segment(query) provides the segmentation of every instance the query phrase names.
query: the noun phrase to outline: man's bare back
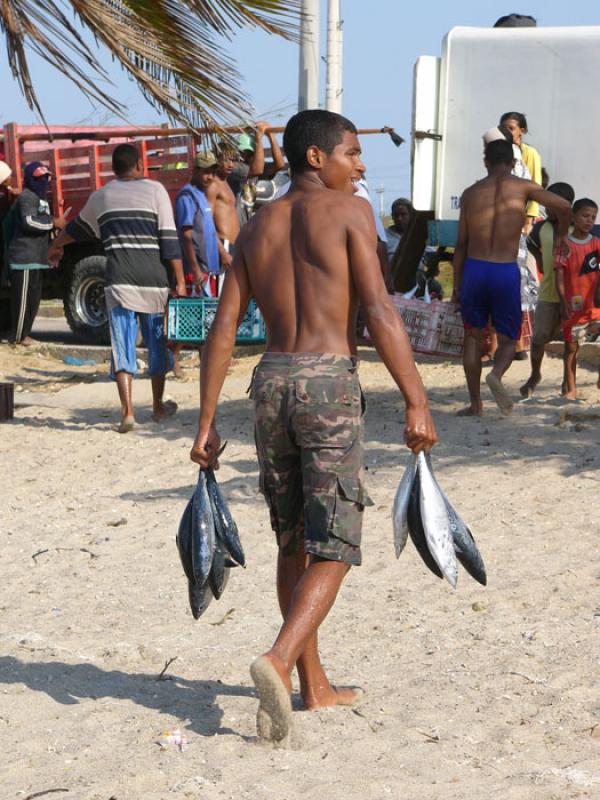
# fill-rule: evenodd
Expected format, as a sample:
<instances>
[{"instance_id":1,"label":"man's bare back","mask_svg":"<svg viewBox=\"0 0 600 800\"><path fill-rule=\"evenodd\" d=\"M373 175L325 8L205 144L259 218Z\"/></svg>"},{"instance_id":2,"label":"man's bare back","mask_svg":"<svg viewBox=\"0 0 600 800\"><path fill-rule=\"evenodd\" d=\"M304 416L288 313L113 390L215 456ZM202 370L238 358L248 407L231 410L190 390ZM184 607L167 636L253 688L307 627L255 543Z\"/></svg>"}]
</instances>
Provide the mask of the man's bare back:
<instances>
[{"instance_id":1,"label":"man's bare back","mask_svg":"<svg viewBox=\"0 0 600 800\"><path fill-rule=\"evenodd\" d=\"M238 251L244 261L252 294L264 315L269 335L267 350L283 352L325 352L348 354L356 351L355 324L357 300L349 262L348 242L353 229L362 229L375 250L376 240L375 230L369 231L370 209L365 201L342 192L321 190L310 192L292 190L280 199L263 208L245 227L238 241Z\"/></svg>"},{"instance_id":2,"label":"man's bare back","mask_svg":"<svg viewBox=\"0 0 600 800\"><path fill-rule=\"evenodd\" d=\"M507 174L495 174L487 177L474 184L464 192L461 204L461 214L465 219L468 242L467 257L496 262L512 262L516 260L521 232L524 224L526 204L533 195L537 196L544 192L538 184Z\"/></svg>"},{"instance_id":3,"label":"man's bare back","mask_svg":"<svg viewBox=\"0 0 600 800\"><path fill-rule=\"evenodd\" d=\"M207 197L211 205L213 212L213 217L218 236L223 240L227 240L232 243L236 241L240 228L240 223L237 211L235 195L228 183L227 179L217 174L213 182L206 192Z\"/></svg>"}]
</instances>

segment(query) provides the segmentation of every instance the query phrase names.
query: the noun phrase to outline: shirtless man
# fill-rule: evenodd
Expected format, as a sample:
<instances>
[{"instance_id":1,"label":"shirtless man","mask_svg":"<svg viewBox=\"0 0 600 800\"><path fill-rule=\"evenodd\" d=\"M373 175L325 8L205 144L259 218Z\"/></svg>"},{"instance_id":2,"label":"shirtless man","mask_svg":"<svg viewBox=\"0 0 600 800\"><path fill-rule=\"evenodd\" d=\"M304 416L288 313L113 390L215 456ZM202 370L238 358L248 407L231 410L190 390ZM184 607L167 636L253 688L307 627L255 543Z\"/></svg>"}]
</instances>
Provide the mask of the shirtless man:
<instances>
[{"instance_id":1,"label":"shirtless man","mask_svg":"<svg viewBox=\"0 0 600 800\"><path fill-rule=\"evenodd\" d=\"M525 220L525 208L529 201L537 202L554 212L558 220L554 250L557 255L568 252L567 236L570 214L568 202L531 181L510 176L514 163L512 144L504 140L496 140L486 145L484 162L488 171L488 177L475 183L464 192L461 201L458 240L453 260L454 272L454 302L460 301L465 330L463 363L470 399L470 406L458 412L458 416L481 416L483 411L480 390L482 334L490 318L498 336L498 348L495 355L493 368L485 379L503 415L511 414L513 403L501 379L513 360L521 325L520 274L516 258L521 231Z\"/></svg>"},{"instance_id":2,"label":"shirtless man","mask_svg":"<svg viewBox=\"0 0 600 800\"><path fill-rule=\"evenodd\" d=\"M235 342L236 329L251 296L255 298L267 322L267 346L252 383L261 489L268 503L279 546L277 588L284 623L272 648L253 662L251 672L260 699L256 725L260 737L283 743L291 732L291 672L297 666L302 698L307 709L356 703L360 691L331 686L319 660L317 630L329 612L349 566L361 564L360 541L363 508L371 503L362 483L362 398L357 374L355 321L359 301L373 342L406 401L404 438L411 451L429 450L438 439L404 326L386 291L377 259L377 240L372 211L367 202L353 196L354 185L364 170L355 126L347 119L325 110L309 110L295 115L285 128L284 147L292 174L291 190L267 206L242 229L202 360L199 427L190 458L205 467L215 460L221 440L214 426L217 403Z\"/></svg>"},{"instance_id":3,"label":"shirtless man","mask_svg":"<svg viewBox=\"0 0 600 800\"><path fill-rule=\"evenodd\" d=\"M206 190L206 195L213 212L213 217L218 236L220 262L223 270L228 269L232 261L231 252L239 233L240 225L236 204L236 197L229 185L228 178L233 171L235 155L234 151L226 146L219 147L217 168L215 178L211 184Z\"/></svg>"}]
</instances>

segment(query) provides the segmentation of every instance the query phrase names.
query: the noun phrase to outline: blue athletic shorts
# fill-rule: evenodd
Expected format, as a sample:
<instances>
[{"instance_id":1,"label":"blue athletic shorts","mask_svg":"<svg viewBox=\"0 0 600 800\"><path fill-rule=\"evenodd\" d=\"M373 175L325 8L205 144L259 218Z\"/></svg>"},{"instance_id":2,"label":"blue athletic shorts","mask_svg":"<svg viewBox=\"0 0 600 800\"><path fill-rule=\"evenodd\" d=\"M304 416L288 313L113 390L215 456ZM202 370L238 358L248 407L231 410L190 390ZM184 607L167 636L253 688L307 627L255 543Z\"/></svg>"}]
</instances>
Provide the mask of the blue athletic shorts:
<instances>
[{"instance_id":1,"label":"blue athletic shorts","mask_svg":"<svg viewBox=\"0 0 600 800\"><path fill-rule=\"evenodd\" d=\"M108 310L108 314L111 342L111 366L110 375L114 380L116 372L123 371L133 374L137 373L136 342L138 330L138 316L140 321L143 339L148 351L148 372L151 376L168 372L173 367L173 357L171 351L167 348L164 330L164 313L146 313L136 312L117 305Z\"/></svg>"},{"instance_id":2,"label":"blue athletic shorts","mask_svg":"<svg viewBox=\"0 0 600 800\"><path fill-rule=\"evenodd\" d=\"M521 324L520 271L517 262L492 262L468 257L465 261L460 291L461 311L465 327L482 329L486 327L490 319L496 331L514 340L519 339Z\"/></svg>"}]
</instances>

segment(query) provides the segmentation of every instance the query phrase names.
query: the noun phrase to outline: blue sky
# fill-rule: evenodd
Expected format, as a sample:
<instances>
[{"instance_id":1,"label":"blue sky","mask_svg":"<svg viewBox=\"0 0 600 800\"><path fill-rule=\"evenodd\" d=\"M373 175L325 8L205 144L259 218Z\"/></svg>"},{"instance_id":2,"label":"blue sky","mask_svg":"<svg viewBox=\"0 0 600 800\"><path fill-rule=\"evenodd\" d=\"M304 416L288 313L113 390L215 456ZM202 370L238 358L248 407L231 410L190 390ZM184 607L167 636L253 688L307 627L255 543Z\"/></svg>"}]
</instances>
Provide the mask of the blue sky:
<instances>
[{"instance_id":1,"label":"blue sky","mask_svg":"<svg viewBox=\"0 0 600 800\"><path fill-rule=\"evenodd\" d=\"M414 62L419 55L440 55L443 36L455 25L490 26L501 15L514 11L536 16L539 25L600 25L600 4L571 4L554 0L531 2L519 8L509 2L466 0L406 3L401 0L341 0L344 23L344 92L343 113L361 127L393 126L405 139L409 140L412 103L412 73ZM244 77L244 86L258 114L281 125L296 110L298 50L295 45L257 31L241 31L228 47ZM120 122L102 108L94 109L67 79L37 60L32 58L34 80L49 123L107 124ZM410 148L408 143L396 149L387 136L363 137L363 149L371 190L383 186L386 211L395 197L410 194ZM126 105L131 123L145 124L163 121L161 115L146 103L136 86L120 68L104 56L103 60L116 87L110 91ZM0 70L3 77L0 122L38 122L36 115L28 109L11 74L3 51ZM326 0L321 0L321 47L324 54L326 40ZM532 92L544 90L543 77L531 74L523 77L530 82ZM325 64L320 78L324 84Z\"/></svg>"}]
</instances>

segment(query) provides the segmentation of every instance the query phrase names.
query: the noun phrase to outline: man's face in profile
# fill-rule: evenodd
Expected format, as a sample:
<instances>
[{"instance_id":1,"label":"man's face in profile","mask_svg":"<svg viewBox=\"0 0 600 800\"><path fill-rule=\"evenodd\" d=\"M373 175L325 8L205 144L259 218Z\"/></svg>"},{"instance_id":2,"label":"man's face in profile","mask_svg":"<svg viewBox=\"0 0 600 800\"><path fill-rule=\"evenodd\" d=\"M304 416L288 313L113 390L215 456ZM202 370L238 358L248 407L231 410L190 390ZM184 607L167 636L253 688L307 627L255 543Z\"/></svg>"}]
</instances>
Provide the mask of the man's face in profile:
<instances>
[{"instance_id":1,"label":"man's face in profile","mask_svg":"<svg viewBox=\"0 0 600 800\"><path fill-rule=\"evenodd\" d=\"M353 194L355 190L355 183L360 180L366 168L361 158L361 149L357 134L344 130L342 141L328 154L323 153L324 161L320 171L320 177L328 188Z\"/></svg>"}]
</instances>

